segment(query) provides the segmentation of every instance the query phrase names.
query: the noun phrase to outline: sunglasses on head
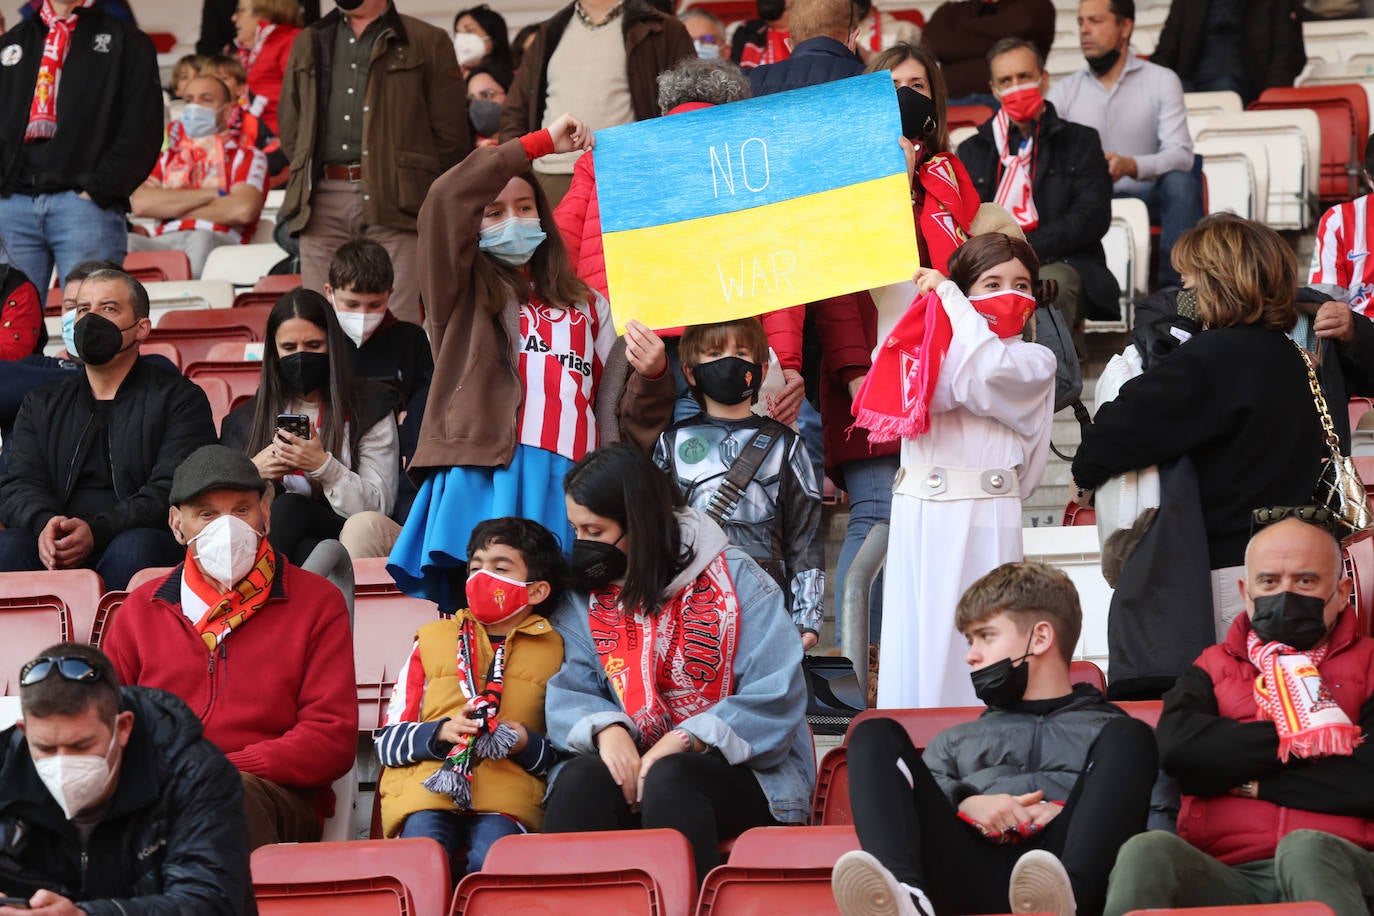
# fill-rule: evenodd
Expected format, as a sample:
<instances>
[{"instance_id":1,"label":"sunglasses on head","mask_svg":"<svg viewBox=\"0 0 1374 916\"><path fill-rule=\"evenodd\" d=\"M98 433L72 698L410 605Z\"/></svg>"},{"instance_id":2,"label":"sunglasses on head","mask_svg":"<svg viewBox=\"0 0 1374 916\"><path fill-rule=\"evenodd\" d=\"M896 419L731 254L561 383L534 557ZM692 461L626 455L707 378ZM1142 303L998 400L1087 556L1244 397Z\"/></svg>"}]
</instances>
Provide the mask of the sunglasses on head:
<instances>
[{"instance_id":1,"label":"sunglasses on head","mask_svg":"<svg viewBox=\"0 0 1374 916\"><path fill-rule=\"evenodd\" d=\"M80 658L68 657L52 657L44 656L33 659L22 668L20 678L21 686L32 686L48 678L54 670L67 680L82 682L90 682L99 679L99 672L88 662Z\"/></svg>"},{"instance_id":2,"label":"sunglasses on head","mask_svg":"<svg viewBox=\"0 0 1374 916\"><path fill-rule=\"evenodd\" d=\"M1328 508L1321 506L1306 505L1304 506L1276 506L1255 508L1252 512L1252 529L1266 527L1288 518L1295 518L1306 523L1334 531L1334 513Z\"/></svg>"}]
</instances>

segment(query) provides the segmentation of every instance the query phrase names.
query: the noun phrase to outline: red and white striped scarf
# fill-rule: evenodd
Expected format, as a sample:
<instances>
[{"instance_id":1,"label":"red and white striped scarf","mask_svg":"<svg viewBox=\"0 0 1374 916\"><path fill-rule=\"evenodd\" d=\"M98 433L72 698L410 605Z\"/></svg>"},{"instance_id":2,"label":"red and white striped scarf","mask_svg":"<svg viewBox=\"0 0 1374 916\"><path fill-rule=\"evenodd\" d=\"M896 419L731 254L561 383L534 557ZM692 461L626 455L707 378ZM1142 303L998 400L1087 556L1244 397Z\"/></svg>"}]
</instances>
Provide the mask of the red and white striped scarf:
<instances>
[{"instance_id":1,"label":"red and white striped scarf","mask_svg":"<svg viewBox=\"0 0 1374 916\"><path fill-rule=\"evenodd\" d=\"M1263 642L1253 630L1247 637L1247 654L1260 673L1254 683L1254 696L1261 717L1273 721L1279 736L1279 759L1286 763L1291 755L1306 758L1329 756L1349 756L1363 740L1360 727L1353 724L1323 680L1318 668L1329 650L1329 642L1304 653L1278 642Z\"/></svg>"},{"instance_id":2,"label":"red and white striped scarf","mask_svg":"<svg viewBox=\"0 0 1374 916\"><path fill-rule=\"evenodd\" d=\"M53 138L57 129L56 106L62 71L70 47L72 34L77 22L76 10L64 17L59 17L53 8L51 0L44 0L38 14L48 29L31 105L29 121L25 134L25 143ZM78 7L89 7L95 0L80 0Z\"/></svg>"},{"instance_id":3,"label":"red and white striped scarf","mask_svg":"<svg viewBox=\"0 0 1374 916\"><path fill-rule=\"evenodd\" d=\"M251 70L262 51L268 38L278 28L277 24L260 20L255 28L254 40L252 46L247 49L239 48L239 54L246 70Z\"/></svg>"},{"instance_id":4,"label":"red and white striped scarf","mask_svg":"<svg viewBox=\"0 0 1374 916\"><path fill-rule=\"evenodd\" d=\"M1005 109L1000 109L993 119L992 134L1002 170L994 201L1005 209L1025 232L1038 227L1038 213L1033 199L1032 172L1034 137L1026 138L1018 151L1009 150L1009 136L1010 118Z\"/></svg>"},{"instance_id":5,"label":"red and white striped scarf","mask_svg":"<svg viewBox=\"0 0 1374 916\"><path fill-rule=\"evenodd\" d=\"M590 630L604 669L639 734L637 744L642 754L682 721L707 710L732 693L739 624L738 603L723 554L716 557L696 579L653 616L622 608L620 586L611 585L591 593Z\"/></svg>"}]
</instances>

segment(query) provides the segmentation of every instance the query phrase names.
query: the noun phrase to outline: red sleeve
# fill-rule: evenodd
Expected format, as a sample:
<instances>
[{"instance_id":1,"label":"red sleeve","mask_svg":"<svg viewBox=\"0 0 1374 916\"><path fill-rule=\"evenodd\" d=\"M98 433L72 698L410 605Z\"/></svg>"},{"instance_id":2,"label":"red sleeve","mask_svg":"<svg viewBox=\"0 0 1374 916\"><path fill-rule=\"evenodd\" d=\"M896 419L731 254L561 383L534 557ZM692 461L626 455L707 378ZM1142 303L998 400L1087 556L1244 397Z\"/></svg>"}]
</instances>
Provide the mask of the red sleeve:
<instances>
[{"instance_id":1,"label":"red sleeve","mask_svg":"<svg viewBox=\"0 0 1374 916\"><path fill-rule=\"evenodd\" d=\"M592 162L593 153L589 152L579 158L575 165L569 190L555 209L554 218L574 269L581 276L582 243L587 229L586 224L590 202L595 192L595 175Z\"/></svg>"},{"instance_id":2,"label":"red sleeve","mask_svg":"<svg viewBox=\"0 0 1374 916\"><path fill-rule=\"evenodd\" d=\"M865 374L871 367L871 346L865 329L871 325L876 329L876 309L868 292L861 292L836 297L819 304L813 313L817 333L823 345L823 371L843 386Z\"/></svg>"},{"instance_id":3,"label":"red sleeve","mask_svg":"<svg viewBox=\"0 0 1374 916\"><path fill-rule=\"evenodd\" d=\"M120 685L137 685L141 678L141 669L137 641L133 636L134 618L140 614L143 600L137 592L127 597L113 617L100 642L99 648L111 660Z\"/></svg>"},{"instance_id":4,"label":"red sleeve","mask_svg":"<svg viewBox=\"0 0 1374 916\"><path fill-rule=\"evenodd\" d=\"M354 762L358 728L357 700L352 637L344 601L338 590L317 585L312 589L299 581L293 584L301 595L300 606L315 608L314 620L303 655L306 668L300 694L296 698L297 724L280 737L257 742L225 756L240 770L279 784L298 786L327 786L350 770Z\"/></svg>"},{"instance_id":5,"label":"red sleeve","mask_svg":"<svg viewBox=\"0 0 1374 916\"><path fill-rule=\"evenodd\" d=\"M550 133L546 128L535 132L528 133L520 138L520 142L525 151L527 157L532 161L555 151L554 143Z\"/></svg>"},{"instance_id":6,"label":"red sleeve","mask_svg":"<svg viewBox=\"0 0 1374 916\"><path fill-rule=\"evenodd\" d=\"M26 280L7 293L0 304L0 360L8 361L20 359L33 353L37 344L39 329L43 321L43 308L34 284Z\"/></svg>"},{"instance_id":7,"label":"red sleeve","mask_svg":"<svg viewBox=\"0 0 1374 916\"><path fill-rule=\"evenodd\" d=\"M799 305L764 314L760 319L766 333L770 346L777 355L781 368L802 371L802 347L803 329L806 313L806 305Z\"/></svg>"}]
</instances>

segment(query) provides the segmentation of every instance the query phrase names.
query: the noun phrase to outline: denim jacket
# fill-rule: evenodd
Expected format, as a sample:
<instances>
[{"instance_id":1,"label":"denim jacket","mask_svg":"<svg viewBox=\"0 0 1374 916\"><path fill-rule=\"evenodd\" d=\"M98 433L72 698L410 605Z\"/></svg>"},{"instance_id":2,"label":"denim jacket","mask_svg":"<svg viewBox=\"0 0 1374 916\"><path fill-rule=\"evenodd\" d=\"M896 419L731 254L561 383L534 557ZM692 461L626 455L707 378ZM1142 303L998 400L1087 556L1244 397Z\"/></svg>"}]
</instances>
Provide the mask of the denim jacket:
<instances>
[{"instance_id":1,"label":"denim jacket","mask_svg":"<svg viewBox=\"0 0 1374 916\"><path fill-rule=\"evenodd\" d=\"M667 597L686 589L717 555L724 553L740 607L740 630L734 671L735 691L708 711L686 719L679 727L722 754L730 764L750 766L767 798L774 818L784 823L801 824L807 820L815 777L814 751L805 718L807 697L801 666L801 644L776 582L739 549L728 546L724 533L701 512L689 508L678 513L683 542L693 553L687 566L664 591ZM634 726L606 675L590 634L587 594L569 593L550 619L564 640L565 657L561 670L548 682L546 697L547 734L559 749L570 754L596 754L595 734L617 723L636 734ZM550 788L557 779L561 766L550 773Z\"/></svg>"}]
</instances>

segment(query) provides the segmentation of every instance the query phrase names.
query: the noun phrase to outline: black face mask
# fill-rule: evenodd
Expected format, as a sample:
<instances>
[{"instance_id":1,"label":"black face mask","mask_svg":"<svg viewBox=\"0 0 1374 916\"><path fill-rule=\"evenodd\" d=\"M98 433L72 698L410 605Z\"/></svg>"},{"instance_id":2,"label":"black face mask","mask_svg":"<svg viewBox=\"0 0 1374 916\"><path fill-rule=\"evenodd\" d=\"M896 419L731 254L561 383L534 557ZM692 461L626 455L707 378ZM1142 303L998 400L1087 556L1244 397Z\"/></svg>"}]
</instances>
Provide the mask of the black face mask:
<instances>
[{"instance_id":1,"label":"black face mask","mask_svg":"<svg viewBox=\"0 0 1374 916\"><path fill-rule=\"evenodd\" d=\"M786 4L785 0L757 0L756 7L759 18L769 22L779 19L786 11Z\"/></svg>"},{"instance_id":2,"label":"black face mask","mask_svg":"<svg viewBox=\"0 0 1374 916\"><path fill-rule=\"evenodd\" d=\"M991 707L1007 708L1021 700L1027 687L1029 670L1026 660L1030 655L1030 640L1028 640L1026 653L1018 659L1006 658L971 672L970 676L978 699Z\"/></svg>"},{"instance_id":3,"label":"black face mask","mask_svg":"<svg viewBox=\"0 0 1374 916\"><path fill-rule=\"evenodd\" d=\"M324 387L329 381L330 362L328 354L316 352L297 352L283 358L278 363L283 378L289 388L296 393L305 394Z\"/></svg>"},{"instance_id":4,"label":"black face mask","mask_svg":"<svg viewBox=\"0 0 1374 916\"><path fill-rule=\"evenodd\" d=\"M78 321L74 327L74 340L78 356L86 365L97 366L104 365L126 349L123 342L123 333L134 327L137 322L122 330L106 317L90 312L86 317Z\"/></svg>"},{"instance_id":5,"label":"black face mask","mask_svg":"<svg viewBox=\"0 0 1374 916\"><path fill-rule=\"evenodd\" d=\"M902 86L897 89L898 104L901 116L902 134L908 140L916 141L926 137L933 133L937 126L936 107L933 100L908 86Z\"/></svg>"},{"instance_id":6,"label":"black face mask","mask_svg":"<svg viewBox=\"0 0 1374 916\"><path fill-rule=\"evenodd\" d=\"M469 99L468 104L469 122L478 136L494 136L499 133L500 119L503 105L493 100L483 99Z\"/></svg>"},{"instance_id":7,"label":"black face mask","mask_svg":"<svg viewBox=\"0 0 1374 916\"><path fill-rule=\"evenodd\" d=\"M346 12L355 10L363 4L364 0L336 0L336 6Z\"/></svg>"},{"instance_id":8,"label":"black face mask","mask_svg":"<svg viewBox=\"0 0 1374 916\"><path fill-rule=\"evenodd\" d=\"M626 574L628 557L614 544L578 538L574 543L569 564L569 572L575 587L585 590L599 589Z\"/></svg>"},{"instance_id":9,"label":"black face mask","mask_svg":"<svg viewBox=\"0 0 1374 916\"><path fill-rule=\"evenodd\" d=\"M1278 642L1301 651L1310 649L1318 644L1328 632L1323 615L1328 599L1291 592L1282 592L1253 598L1254 612L1251 618L1251 627L1264 642Z\"/></svg>"},{"instance_id":10,"label":"black face mask","mask_svg":"<svg viewBox=\"0 0 1374 916\"><path fill-rule=\"evenodd\" d=\"M737 357L731 356L700 364L693 371L697 389L704 396L721 405L732 406L752 400L758 394L762 381L762 369L759 364Z\"/></svg>"},{"instance_id":11,"label":"black face mask","mask_svg":"<svg viewBox=\"0 0 1374 916\"><path fill-rule=\"evenodd\" d=\"M1098 76L1102 76L1112 69L1121 57L1121 51L1115 48L1097 57L1086 57L1086 60L1092 72Z\"/></svg>"}]
</instances>

